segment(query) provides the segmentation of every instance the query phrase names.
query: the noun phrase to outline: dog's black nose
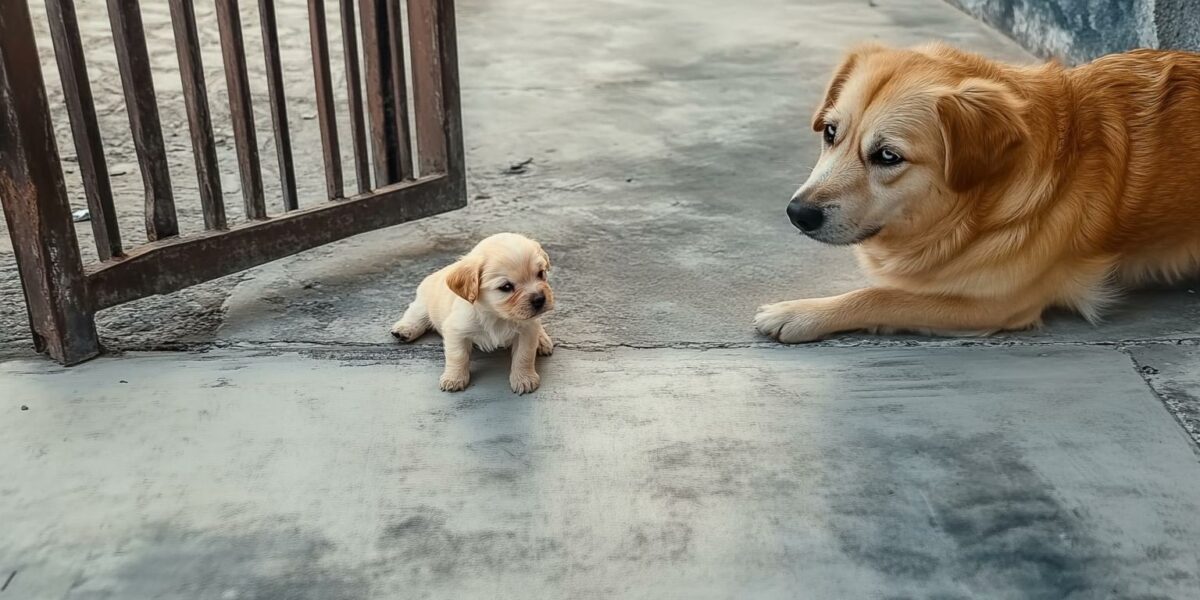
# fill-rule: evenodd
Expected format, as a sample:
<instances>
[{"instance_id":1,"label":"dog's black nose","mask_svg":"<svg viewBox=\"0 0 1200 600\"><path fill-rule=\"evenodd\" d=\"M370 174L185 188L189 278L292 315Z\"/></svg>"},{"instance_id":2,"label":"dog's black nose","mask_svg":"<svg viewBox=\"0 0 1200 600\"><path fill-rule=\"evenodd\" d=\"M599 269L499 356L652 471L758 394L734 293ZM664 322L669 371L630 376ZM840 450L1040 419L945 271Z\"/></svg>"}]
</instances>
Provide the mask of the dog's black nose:
<instances>
[{"instance_id":1,"label":"dog's black nose","mask_svg":"<svg viewBox=\"0 0 1200 600\"><path fill-rule=\"evenodd\" d=\"M794 226L805 232L811 232L820 228L824 221L824 214L822 209L804 202L799 199L793 199L789 204L787 208L787 213L790 220Z\"/></svg>"},{"instance_id":2,"label":"dog's black nose","mask_svg":"<svg viewBox=\"0 0 1200 600\"><path fill-rule=\"evenodd\" d=\"M543 310L546 302L546 297L543 293L539 293L530 297L530 302L531 306L537 311Z\"/></svg>"}]
</instances>

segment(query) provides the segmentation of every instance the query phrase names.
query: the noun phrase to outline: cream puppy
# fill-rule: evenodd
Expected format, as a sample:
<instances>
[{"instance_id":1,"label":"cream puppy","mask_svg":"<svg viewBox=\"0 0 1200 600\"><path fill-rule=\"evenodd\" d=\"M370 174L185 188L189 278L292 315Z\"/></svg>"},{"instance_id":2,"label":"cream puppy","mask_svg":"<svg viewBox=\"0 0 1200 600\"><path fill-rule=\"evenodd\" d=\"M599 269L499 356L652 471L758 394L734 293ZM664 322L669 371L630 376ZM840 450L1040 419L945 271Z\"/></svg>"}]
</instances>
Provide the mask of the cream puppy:
<instances>
[{"instance_id":1,"label":"cream puppy","mask_svg":"<svg viewBox=\"0 0 1200 600\"><path fill-rule=\"evenodd\" d=\"M548 281L549 257L538 243L518 234L502 233L484 239L468 254L453 264L427 277L418 288L416 298L391 330L393 336L404 342L412 342L432 328L443 336L446 365L440 380L441 390L457 392L466 388L470 379L470 354L473 346L485 351L512 346L510 384L513 391L522 394L537 390L541 379L535 369L535 356L552 354L553 344L538 318L554 307L553 293Z\"/></svg>"}]
</instances>

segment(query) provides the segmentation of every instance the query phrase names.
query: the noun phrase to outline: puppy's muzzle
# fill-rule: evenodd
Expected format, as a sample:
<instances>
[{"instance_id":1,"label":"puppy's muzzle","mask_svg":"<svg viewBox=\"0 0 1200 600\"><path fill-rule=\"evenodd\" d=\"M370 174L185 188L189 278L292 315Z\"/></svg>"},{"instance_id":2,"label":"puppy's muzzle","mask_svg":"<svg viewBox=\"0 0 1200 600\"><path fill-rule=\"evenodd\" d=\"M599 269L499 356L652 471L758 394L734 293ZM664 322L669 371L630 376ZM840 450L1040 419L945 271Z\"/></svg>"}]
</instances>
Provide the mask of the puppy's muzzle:
<instances>
[{"instance_id":1,"label":"puppy's muzzle","mask_svg":"<svg viewBox=\"0 0 1200 600\"><path fill-rule=\"evenodd\" d=\"M822 208L809 202L806 194L798 194L790 201L786 212L792 224L805 233L811 233L821 228L825 221L825 214Z\"/></svg>"},{"instance_id":2,"label":"puppy's muzzle","mask_svg":"<svg viewBox=\"0 0 1200 600\"><path fill-rule=\"evenodd\" d=\"M535 314L542 312L546 304L546 295L540 292L530 297L529 302Z\"/></svg>"}]
</instances>

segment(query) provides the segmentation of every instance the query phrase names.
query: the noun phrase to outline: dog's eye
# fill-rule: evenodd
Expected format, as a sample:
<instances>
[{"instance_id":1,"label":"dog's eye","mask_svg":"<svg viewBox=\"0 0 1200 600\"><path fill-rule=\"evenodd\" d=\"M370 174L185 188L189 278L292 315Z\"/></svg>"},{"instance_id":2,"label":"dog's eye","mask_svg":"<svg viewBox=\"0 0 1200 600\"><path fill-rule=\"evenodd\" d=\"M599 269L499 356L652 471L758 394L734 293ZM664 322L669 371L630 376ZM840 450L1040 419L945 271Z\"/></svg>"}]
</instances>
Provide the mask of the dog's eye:
<instances>
[{"instance_id":1,"label":"dog's eye","mask_svg":"<svg viewBox=\"0 0 1200 600\"><path fill-rule=\"evenodd\" d=\"M903 157L894 151L888 148L881 148L871 155L871 161L877 165L886 166L894 166L904 161Z\"/></svg>"},{"instance_id":2,"label":"dog's eye","mask_svg":"<svg viewBox=\"0 0 1200 600\"><path fill-rule=\"evenodd\" d=\"M832 145L836 139L837 128L835 124L830 123L826 123L824 127L823 135L825 143Z\"/></svg>"},{"instance_id":3,"label":"dog's eye","mask_svg":"<svg viewBox=\"0 0 1200 600\"><path fill-rule=\"evenodd\" d=\"M507 282L497 288L500 292L510 293L515 289L512 283Z\"/></svg>"}]
</instances>

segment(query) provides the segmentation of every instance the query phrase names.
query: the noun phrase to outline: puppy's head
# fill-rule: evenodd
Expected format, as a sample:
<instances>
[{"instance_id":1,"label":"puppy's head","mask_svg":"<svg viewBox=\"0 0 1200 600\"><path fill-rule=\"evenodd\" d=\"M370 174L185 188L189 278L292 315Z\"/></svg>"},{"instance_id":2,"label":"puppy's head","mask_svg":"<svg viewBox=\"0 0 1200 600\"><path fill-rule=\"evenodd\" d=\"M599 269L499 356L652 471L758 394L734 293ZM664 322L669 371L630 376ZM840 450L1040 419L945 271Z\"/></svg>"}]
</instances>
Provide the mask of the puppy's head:
<instances>
[{"instance_id":1,"label":"puppy's head","mask_svg":"<svg viewBox=\"0 0 1200 600\"><path fill-rule=\"evenodd\" d=\"M937 44L909 51L866 46L852 50L835 72L822 103L812 119L812 129L821 136L822 152L807 181L794 194L786 211L792 223L809 237L831 244L855 244L884 231L900 234L920 232L953 209L956 202L966 201L967 193L997 179L1008 170L1016 149L1027 136L1022 115L1024 103L1009 86L996 78L997 67L986 59Z\"/></svg>"},{"instance_id":2,"label":"puppy's head","mask_svg":"<svg viewBox=\"0 0 1200 600\"><path fill-rule=\"evenodd\" d=\"M456 294L483 310L490 312L505 320L520 321L534 318L552 309L554 304L553 292L548 282L549 257L538 243L523 236L510 233L501 233L484 239L466 256L453 266L447 278L447 284Z\"/></svg>"}]
</instances>

